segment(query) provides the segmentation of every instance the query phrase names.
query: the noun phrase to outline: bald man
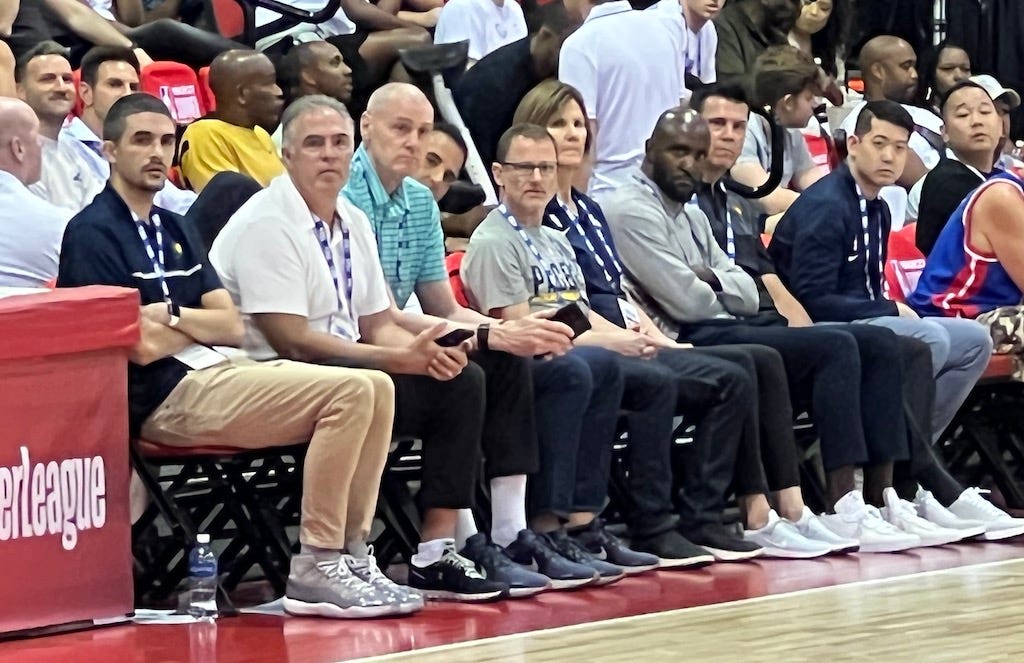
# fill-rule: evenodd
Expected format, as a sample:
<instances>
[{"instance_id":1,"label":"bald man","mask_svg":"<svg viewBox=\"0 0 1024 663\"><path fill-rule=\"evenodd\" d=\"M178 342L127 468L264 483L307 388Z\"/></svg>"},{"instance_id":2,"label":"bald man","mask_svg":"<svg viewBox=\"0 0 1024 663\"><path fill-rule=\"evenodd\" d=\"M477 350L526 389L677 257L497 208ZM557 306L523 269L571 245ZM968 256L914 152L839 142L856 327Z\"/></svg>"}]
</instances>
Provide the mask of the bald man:
<instances>
[{"instance_id":1,"label":"bald man","mask_svg":"<svg viewBox=\"0 0 1024 663\"><path fill-rule=\"evenodd\" d=\"M937 165L944 151L941 119L928 110L912 105L918 86L917 57L913 47L903 39L883 34L866 42L860 52L859 60L865 87L864 93L865 101L857 104L845 119L841 126L848 137L854 134L858 116L866 101L887 99L901 104L914 120L915 129L911 136L909 146L913 153L908 155L907 162L896 184L905 189L909 189L931 169ZM901 225L905 207L905 197L884 195Z\"/></svg>"},{"instance_id":2,"label":"bald man","mask_svg":"<svg viewBox=\"0 0 1024 663\"><path fill-rule=\"evenodd\" d=\"M11 98L0 98L0 286L35 287L45 286L56 278L61 241L65 227L73 212L53 205L31 193L26 186L39 180L42 160L39 138L40 123L32 109L23 101Z\"/></svg>"},{"instance_id":3,"label":"bald man","mask_svg":"<svg viewBox=\"0 0 1024 663\"><path fill-rule=\"evenodd\" d=\"M210 71L210 84L217 103L217 111L189 125L182 137L179 158L182 173L188 186L199 193L218 172L231 171L248 175L265 187L271 179L285 172L270 135L278 123L283 105L283 94L277 83L275 69L269 58L259 52L239 49L223 53L213 61Z\"/></svg>"}]
</instances>

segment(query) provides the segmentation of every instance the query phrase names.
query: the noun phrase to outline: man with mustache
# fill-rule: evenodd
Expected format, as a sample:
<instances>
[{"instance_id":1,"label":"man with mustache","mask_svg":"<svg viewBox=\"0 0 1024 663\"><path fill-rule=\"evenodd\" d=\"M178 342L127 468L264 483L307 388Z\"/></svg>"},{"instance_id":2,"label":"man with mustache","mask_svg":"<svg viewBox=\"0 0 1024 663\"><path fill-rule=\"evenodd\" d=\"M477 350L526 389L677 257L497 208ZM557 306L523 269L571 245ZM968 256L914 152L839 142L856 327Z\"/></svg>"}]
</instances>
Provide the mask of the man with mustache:
<instances>
[{"instance_id":1,"label":"man with mustache","mask_svg":"<svg viewBox=\"0 0 1024 663\"><path fill-rule=\"evenodd\" d=\"M75 102L73 74L66 49L55 42L45 40L19 58L15 71L18 96L30 106L40 120L39 134L42 146L43 166L40 180L29 188L32 192L55 205L78 211L85 207L104 186L104 180L93 175L87 164L76 151L73 139L60 137L62 127Z\"/></svg>"}]
</instances>

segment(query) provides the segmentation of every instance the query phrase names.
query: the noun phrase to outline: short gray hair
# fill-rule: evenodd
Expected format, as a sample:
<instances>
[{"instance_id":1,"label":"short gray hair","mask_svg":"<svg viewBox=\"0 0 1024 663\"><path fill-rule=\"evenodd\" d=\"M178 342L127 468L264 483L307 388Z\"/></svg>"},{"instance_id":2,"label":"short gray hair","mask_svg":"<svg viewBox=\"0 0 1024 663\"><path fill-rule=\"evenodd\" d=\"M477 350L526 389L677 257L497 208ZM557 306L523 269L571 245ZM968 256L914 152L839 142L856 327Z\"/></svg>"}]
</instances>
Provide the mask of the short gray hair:
<instances>
[{"instance_id":1,"label":"short gray hair","mask_svg":"<svg viewBox=\"0 0 1024 663\"><path fill-rule=\"evenodd\" d=\"M290 126L303 114L319 109L328 109L337 112L341 117L349 122L353 121L349 112L343 103L331 97L321 94L314 94L301 97L292 102L284 111L281 120L283 143L290 143Z\"/></svg>"}]
</instances>

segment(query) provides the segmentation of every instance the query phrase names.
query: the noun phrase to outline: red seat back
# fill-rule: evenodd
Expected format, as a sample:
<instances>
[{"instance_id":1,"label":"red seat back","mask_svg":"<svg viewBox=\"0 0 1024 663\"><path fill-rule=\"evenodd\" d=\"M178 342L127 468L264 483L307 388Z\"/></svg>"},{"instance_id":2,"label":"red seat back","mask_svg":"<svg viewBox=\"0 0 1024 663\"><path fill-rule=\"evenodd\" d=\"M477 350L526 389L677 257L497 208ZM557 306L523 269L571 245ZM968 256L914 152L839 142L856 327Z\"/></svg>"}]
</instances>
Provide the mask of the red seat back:
<instances>
[{"instance_id":1,"label":"red seat back","mask_svg":"<svg viewBox=\"0 0 1024 663\"><path fill-rule=\"evenodd\" d=\"M187 65L170 61L156 61L142 68L140 79L141 90L158 97L166 104L177 124L187 124L203 116L206 111L201 95L199 83L196 73Z\"/></svg>"},{"instance_id":2,"label":"red seat back","mask_svg":"<svg viewBox=\"0 0 1024 663\"><path fill-rule=\"evenodd\" d=\"M466 307L470 306L468 299L466 296L463 282L461 278L461 265L466 253L459 251L447 255L445 260L451 287L456 300L461 306Z\"/></svg>"},{"instance_id":3,"label":"red seat back","mask_svg":"<svg viewBox=\"0 0 1024 663\"><path fill-rule=\"evenodd\" d=\"M245 31L245 15L240 3L235 0L211 0L210 4L213 11L214 21L218 32L226 38L235 39L241 37Z\"/></svg>"},{"instance_id":4,"label":"red seat back","mask_svg":"<svg viewBox=\"0 0 1024 663\"><path fill-rule=\"evenodd\" d=\"M83 103L80 92L81 82L81 68L73 70L73 79L75 99L74 105L71 112L72 116L80 117L83 110Z\"/></svg>"},{"instance_id":5,"label":"red seat back","mask_svg":"<svg viewBox=\"0 0 1024 663\"><path fill-rule=\"evenodd\" d=\"M895 301L903 302L910 293L915 289L926 262L925 257L916 246L916 224L908 224L901 229L890 233L887 248L887 257L884 276L888 291L889 298Z\"/></svg>"},{"instance_id":6,"label":"red seat back","mask_svg":"<svg viewBox=\"0 0 1024 663\"><path fill-rule=\"evenodd\" d=\"M206 109L208 113L216 110L216 100L209 82L210 67L206 66L201 68L198 73L198 77L200 86L200 93Z\"/></svg>"}]
</instances>

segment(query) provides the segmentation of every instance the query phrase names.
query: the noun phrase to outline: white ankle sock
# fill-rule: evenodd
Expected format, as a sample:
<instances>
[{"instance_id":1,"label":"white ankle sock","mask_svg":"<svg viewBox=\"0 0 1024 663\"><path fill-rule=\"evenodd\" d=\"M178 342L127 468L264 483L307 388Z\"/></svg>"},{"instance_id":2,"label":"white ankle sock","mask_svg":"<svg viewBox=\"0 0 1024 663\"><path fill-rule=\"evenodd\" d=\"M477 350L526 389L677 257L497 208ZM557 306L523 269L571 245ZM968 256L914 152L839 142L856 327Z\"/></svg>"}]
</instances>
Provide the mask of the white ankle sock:
<instances>
[{"instance_id":1,"label":"white ankle sock","mask_svg":"<svg viewBox=\"0 0 1024 663\"><path fill-rule=\"evenodd\" d=\"M455 544L456 550L461 550L465 547L467 539L478 532L478 529L471 509L466 508L458 510L458 521L456 526L455 539Z\"/></svg>"},{"instance_id":2,"label":"white ankle sock","mask_svg":"<svg viewBox=\"0 0 1024 663\"><path fill-rule=\"evenodd\" d=\"M418 546L418 552L412 556L411 563L418 567L424 568L439 561L443 555L447 547L454 546L454 539L448 538L443 538L421 542Z\"/></svg>"},{"instance_id":3,"label":"white ankle sock","mask_svg":"<svg viewBox=\"0 0 1024 663\"><path fill-rule=\"evenodd\" d=\"M493 542L503 547L510 545L517 537L520 531L527 528L525 508L527 475L514 475L494 478L490 481L492 510L492 517L491 538Z\"/></svg>"}]
</instances>

